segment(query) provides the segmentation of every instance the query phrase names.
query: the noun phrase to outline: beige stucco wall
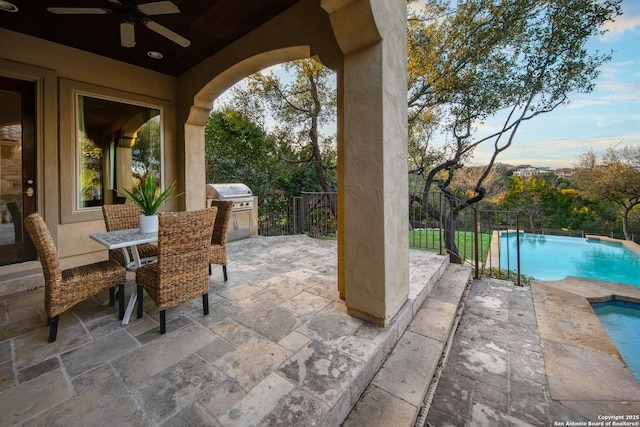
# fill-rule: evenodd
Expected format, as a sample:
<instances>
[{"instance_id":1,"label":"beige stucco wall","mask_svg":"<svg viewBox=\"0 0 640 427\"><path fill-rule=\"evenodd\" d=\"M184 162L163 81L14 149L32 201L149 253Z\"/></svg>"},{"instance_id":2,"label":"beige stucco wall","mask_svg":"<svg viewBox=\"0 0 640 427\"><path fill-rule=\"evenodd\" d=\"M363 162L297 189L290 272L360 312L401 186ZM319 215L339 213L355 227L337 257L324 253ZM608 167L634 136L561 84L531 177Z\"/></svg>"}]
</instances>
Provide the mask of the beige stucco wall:
<instances>
[{"instance_id":1,"label":"beige stucco wall","mask_svg":"<svg viewBox=\"0 0 640 427\"><path fill-rule=\"evenodd\" d=\"M41 179L38 187L41 210L58 243L64 266L82 263L106 256L106 251L89 239L89 233L105 230L100 210L79 213L72 210L75 172L69 169L74 162L73 90L93 91L120 99L140 100L162 106L165 116L164 151L165 183L177 180L179 191L186 191L185 196L165 209L197 209L205 204L204 127L215 98L241 79L266 67L294 59L314 57L338 73L338 147L339 213L338 274L341 292L350 314L386 325L406 301L408 293L408 244L406 90L406 0L303 0L268 22L176 78L8 31L0 28L0 75L20 76L39 81L38 107L44 119L40 144Z\"/></svg>"},{"instance_id":2,"label":"beige stucco wall","mask_svg":"<svg viewBox=\"0 0 640 427\"><path fill-rule=\"evenodd\" d=\"M352 0L342 9L337 9L331 16L340 45L346 50L343 79L344 115L344 148L340 153L344 163L339 191L343 208L339 219L344 225L340 246L344 248L343 265L345 286L344 293L349 313L386 326L407 299L409 289L408 258L407 99L406 5L403 1L373 0ZM354 13L360 16L370 16L375 28L363 22L357 37L348 16ZM366 47L358 46L354 40L366 43Z\"/></svg>"},{"instance_id":3,"label":"beige stucco wall","mask_svg":"<svg viewBox=\"0 0 640 427\"><path fill-rule=\"evenodd\" d=\"M68 159L73 159L73 112L72 96L68 91L77 86L89 92L100 94L109 93L120 99L144 99L163 104L168 118L164 136L164 154L166 159L165 182L171 182L177 178L177 165L175 161L178 151L177 136L175 120L177 79L172 77L127 64L0 28L0 75L9 77L36 81L38 85L37 105L39 120L37 127L38 177L37 190L38 210L44 217L58 245L63 267L79 264L106 257L106 250L89 238L89 234L105 230L100 209L79 214L72 218L62 218L63 206L72 206L74 183L70 180L74 173ZM68 82L66 88L61 82Z\"/></svg>"},{"instance_id":4,"label":"beige stucco wall","mask_svg":"<svg viewBox=\"0 0 640 427\"><path fill-rule=\"evenodd\" d=\"M204 206L205 194L205 183L204 168L199 166L204 160L204 150L202 128L206 122L214 100L237 82L250 75L270 66L297 59L313 57L336 71L340 71L342 66L342 53L335 39L328 15L321 7L318 0L302 0L276 17L202 62L178 78L178 91L180 95L178 110L178 123L187 123L184 129L179 129L179 137L187 141L183 158L180 163L190 166L183 171L187 191L184 199L187 209L194 209Z\"/></svg>"},{"instance_id":5,"label":"beige stucco wall","mask_svg":"<svg viewBox=\"0 0 640 427\"><path fill-rule=\"evenodd\" d=\"M406 3L402 0L305 0L179 77L178 90L181 96L178 108L178 122L186 121L182 136L185 141L184 159L179 159L184 168L184 181L187 191L185 201L187 210L204 207L204 125L215 98L236 82L249 75L271 65L294 59L315 56L338 73L338 162L340 219L338 264L340 288L351 314L382 324L387 324L407 299L409 286L408 269L407 143L406 110Z\"/></svg>"}]
</instances>

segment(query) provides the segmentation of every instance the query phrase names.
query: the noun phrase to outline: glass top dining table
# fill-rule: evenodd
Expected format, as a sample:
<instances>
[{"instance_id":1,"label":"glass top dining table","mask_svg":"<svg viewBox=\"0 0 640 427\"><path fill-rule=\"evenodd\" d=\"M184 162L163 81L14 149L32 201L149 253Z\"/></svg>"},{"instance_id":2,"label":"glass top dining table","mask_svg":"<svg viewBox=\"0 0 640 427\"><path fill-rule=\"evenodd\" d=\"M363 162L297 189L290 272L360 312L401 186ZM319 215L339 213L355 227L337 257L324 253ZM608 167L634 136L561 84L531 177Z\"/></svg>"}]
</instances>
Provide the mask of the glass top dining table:
<instances>
[{"instance_id":1,"label":"glass top dining table","mask_svg":"<svg viewBox=\"0 0 640 427\"><path fill-rule=\"evenodd\" d=\"M143 233L137 228L133 229L129 229L113 231L108 232L91 234L90 237L94 240L100 243L110 249L115 249L129 247L138 245L140 244L156 242L158 238L157 232L147 233Z\"/></svg>"},{"instance_id":2,"label":"glass top dining table","mask_svg":"<svg viewBox=\"0 0 640 427\"><path fill-rule=\"evenodd\" d=\"M129 229L90 234L90 237L110 250L117 249L122 249L123 254L126 261L128 270L133 271L150 260L141 259L137 250L137 245L155 242L159 239L157 232L147 233L143 233L137 228L133 229ZM131 257L126 249L131 247Z\"/></svg>"},{"instance_id":3,"label":"glass top dining table","mask_svg":"<svg viewBox=\"0 0 640 427\"><path fill-rule=\"evenodd\" d=\"M110 250L121 249L125 259L127 270L134 271L142 265L154 261L156 257L141 259L137 249L137 245L156 242L158 239L158 232L147 233L143 233L137 228L135 229L129 229L90 234L90 238L101 244ZM136 292L133 292L131 296L121 324L128 324L137 299ZM131 257L127 249L127 248L131 248Z\"/></svg>"}]
</instances>

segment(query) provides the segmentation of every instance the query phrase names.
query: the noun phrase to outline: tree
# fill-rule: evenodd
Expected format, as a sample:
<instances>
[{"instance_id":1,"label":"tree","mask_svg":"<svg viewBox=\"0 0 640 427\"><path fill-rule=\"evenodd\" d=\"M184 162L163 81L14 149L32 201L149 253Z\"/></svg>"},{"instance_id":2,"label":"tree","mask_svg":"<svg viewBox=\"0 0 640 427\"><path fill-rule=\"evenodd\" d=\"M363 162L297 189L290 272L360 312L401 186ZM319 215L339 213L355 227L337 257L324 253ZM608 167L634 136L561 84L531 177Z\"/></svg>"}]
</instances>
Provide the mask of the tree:
<instances>
[{"instance_id":1,"label":"tree","mask_svg":"<svg viewBox=\"0 0 640 427\"><path fill-rule=\"evenodd\" d=\"M335 170L336 166L332 138L321 135L321 126L335 122L336 90L331 78L333 73L321 64L311 59L307 59L284 63L284 69L293 76L293 80L287 84L272 74L257 73L247 78L247 90L235 89L230 104L239 105L251 111L252 116L265 123L265 115L275 118L279 122L277 133L290 136L287 144L294 148L292 157L281 157L286 162L312 164L319 184L324 192L335 191L335 181L326 176L329 171ZM258 100L265 99L267 106Z\"/></svg>"},{"instance_id":2,"label":"tree","mask_svg":"<svg viewBox=\"0 0 640 427\"><path fill-rule=\"evenodd\" d=\"M484 184L499 154L511 146L521 124L569 102L571 94L591 91L601 65L610 60L610 56L588 51L585 46L589 38L603 33L602 25L620 14L620 0L462 0L455 2L430 0L423 14L410 15L408 40L409 52L409 138L412 157L411 172L423 178L424 208L432 216L441 217L443 213L433 206L428 206L428 194L435 185L452 199L446 222L453 226L461 210L480 201L487 195ZM453 177L480 144L493 144L493 153L487 166L467 195L461 196L451 189ZM502 117L502 124L498 130L486 136L478 134L478 124L492 118ZM445 231L445 242L454 262L459 261L452 230ZM434 142L439 137L445 141L438 146Z\"/></svg>"},{"instance_id":3,"label":"tree","mask_svg":"<svg viewBox=\"0 0 640 427\"><path fill-rule=\"evenodd\" d=\"M479 166L462 166L457 172L451 183L451 187L456 194L465 194L469 195L480 175L486 172L484 168ZM496 165L490 172L485 182L486 194L487 198L493 198L500 197L504 191L504 184L506 179L505 174L507 173L502 165Z\"/></svg>"},{"instance_id":4,"label":"tree","mask_svg":"<svg viewBox=\"0 0 640 427\"><path fill-rule=\"evenodd\" d=\"M629 219L633 209L640 204L640 147L631 147L627 146L620 149L609 148L599 161L594 150L588 150L580 158L574 177L584 196L595 200L599 199L609 201L618 207L618 213L621 218L625 239L631 240Z\"/></svg>"},{"instance_id":5,"label":"tree","mask_svg":"<svg viewBox=\"0 0 640 427\"><path fill-rule=\"evenodd\" d=\"M242 182L248 185L255 194L264 194L269 188L276 173L278 158L273 142L262 128L254 123L242 113L228 109L220 111L213 111L205 128L206 179L208 183L235 182Z\"/></svg>"},{"instance_id":6,"label":"tree","mask_svg":"<svg viewBox=\"0 0 640 427\"><path fill-rule=\"evenodd\" d=\"M160 136L161 132L160 127L160 119L159 115L147 121L137 132L135 143L132 149L132 174L141 182L150 174L155 176L158 182L161 176L160 163Z\"/></svg>"},{"instance_id":7,"label":"tree","mask_svg":"<svg viewBox=\"0 0 640 427\"><path fill-rule=\"evenodd\" d=\"M269 216L274 212L285 212L293 196L299 195L303 191L321 191L313 169L306 163L298 161L286 162L280 159L298 159L301 154L292 141L292 136L286 129L278 128L270 133L254 120L261 117L255 107L258 103L240 105L242 112L231 109L213 110L205 129L206 182L242 182L248 185L259 200L259 215ZM335 162L335 151L325 150L325 157ZM335 174L329 174L328 179L335 186Z\"/></svg>"},{"instance_id":8,"label":"tree","mask_svg":"<svg viewBox=\"0 0 640 427\"><path fill-rule=\"evenodd\" d=\"M100 182L102 178L101 174L103 157L103 150L91 139L83 132L80 135L80 143L82 147L82 151L83 155L80 164L81 201L83 208L84 204L91 200L101 199L101 195L99 192L102 187Z\"/></svg>"},{"instance_id":9,"label":"tree","mask_svg":"<svg viewBox=\"0 0 640 427\"><path fill-rule=\"evenodd\" d=\"M537 229L549 229L570 231L575 230L586 231L590 233L609 233L612 229L622 228L621 221L616 221L616 216L611 214L611 203L605 200L587 200L575 186L574 181L560 178L551 173L527 177L511 176L506 179L506 191L502 196L497 198L497 209L516 210L526 214L529 220L529 227L532 233Z\"/></svg>"},{"instance_id":10,"label":"tree","mask_svg":"<svg viewBox=\"0 0 640 427\"><path fill-rule=\"evenodd\" d=\"M530 229L534 232L538 218L542 213L544 200L550 192L550 190L545 180L534 176L523 178L519 176L513 176L508 179L509 189L504 197L503 206L510 208L517 208L524 211L528 217Z\"/></svg>"}]
</instances>

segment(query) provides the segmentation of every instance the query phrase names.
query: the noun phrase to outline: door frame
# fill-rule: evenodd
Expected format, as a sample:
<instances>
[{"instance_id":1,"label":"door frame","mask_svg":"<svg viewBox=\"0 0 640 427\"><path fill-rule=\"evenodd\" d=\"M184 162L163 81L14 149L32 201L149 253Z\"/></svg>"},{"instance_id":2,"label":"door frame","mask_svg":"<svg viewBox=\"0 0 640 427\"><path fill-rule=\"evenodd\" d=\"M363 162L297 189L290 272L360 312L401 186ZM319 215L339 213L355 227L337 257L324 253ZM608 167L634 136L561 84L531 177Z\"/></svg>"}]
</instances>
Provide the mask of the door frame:
<instances>
[{"instance_id":1,"label":"door frame","mask_svg":"<svg viewBox=\"0 0 640 427\"><path fill-rule=\"evenodd\" d=\"M35 248L24 226L24 219L32 213L37 212L38 186L37 151L36 118L37 111L36 88L36 82L0 76L0 88L21 94L22 156L22 174L21 179L22 207L19 227L22 233L22 242L2 246L3 249L0 254L0 265L6 265L32 261L37 258ZM30 196L25 196L27 192L31 192Z\"/></svg>"}]
</instances>

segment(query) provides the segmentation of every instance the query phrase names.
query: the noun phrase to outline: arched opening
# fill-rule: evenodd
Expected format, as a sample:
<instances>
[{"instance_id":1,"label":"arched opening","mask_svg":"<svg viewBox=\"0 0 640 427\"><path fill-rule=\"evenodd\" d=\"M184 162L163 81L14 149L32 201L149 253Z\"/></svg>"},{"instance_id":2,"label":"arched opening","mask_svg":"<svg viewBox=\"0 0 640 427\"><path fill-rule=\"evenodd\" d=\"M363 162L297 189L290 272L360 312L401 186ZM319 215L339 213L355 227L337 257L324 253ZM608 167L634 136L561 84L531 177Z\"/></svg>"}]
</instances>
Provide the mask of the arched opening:
<instances>
[{"instance_id":1,"label":"arched opening","mask_svg":"<svg viewBox=\"0 0 640 427\"><path fill-rule=\"evenodd\" d=\"M302 59L273 66L245 78L217 99L205 129L206 183L218 183L241 182L249 186L257 198L257 234L265 236L300 234L307 234L313 237L337 237L337 151L336 74L315 59Z\"/></svg>"},{"instance_id":2,"label":"arched opening","mask_svg":"<svg viewBox=\"0 0 640 427\"><path fill-rule=\"evenodd\" d=\"M194 165L199 165L199 167L191 167L185 170L185 206L187 210L202 208L206 202L205 189L206 178L204 165L205 153L204 127L207 122L215 100L224 92L242 79L271 66L285 62L310 57L310 47L303 45L284 48L261 53L245 59L229 67L214 77L195 94L184 128L185 148L185 164Z\"/></svg>"},{"instance_id":3,"label":"arched opening","mask_svg":"<svg viewBox=\"0 0 640 427\"><path fill-rule=\"evenodd\" d=\"M249 37L201 63L198 68L180 78L179 87L188 96L178 110L178 117L184 118L184 148L180 161L184 176L185 208L189 210L202 208L206 205L204 129L215 99L239 80L266 67L283 62L317 55L337 72L337 125L338 225L338 287L351 315L387 325L407 300L409 287L406 195L408 191L407 179L406 84L406 5L402 3L379 5L366 1L321 2L328 20L314 33L304 26L313 20L305 12L318 15L317 4L301 2L301 16L282 16L282 22L274 22L274 27L264 27ZM289 46L271 50L266 46ZM290 46L297 40L303 40L297 46Z\"/></svg>"},{"instance_id":4,"label":"arched opening","mask_svg":"<svg viewBox=\"0 0 640 427\"><path fill-rule=\"evenodd\" d=\"M211 110L214 102L219 96L235 84L244 78L274 65L289 61L311 57L310 46L294 46L261 53L243 60L225 70L216 76L208 83L194 96L193 105L186 123L193 126L198 125L204 126L207 119L203 120L200 108Z\"/></svg>"}]
</instances>

